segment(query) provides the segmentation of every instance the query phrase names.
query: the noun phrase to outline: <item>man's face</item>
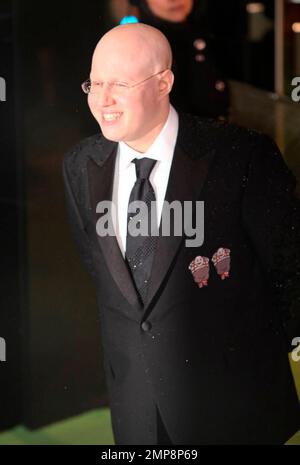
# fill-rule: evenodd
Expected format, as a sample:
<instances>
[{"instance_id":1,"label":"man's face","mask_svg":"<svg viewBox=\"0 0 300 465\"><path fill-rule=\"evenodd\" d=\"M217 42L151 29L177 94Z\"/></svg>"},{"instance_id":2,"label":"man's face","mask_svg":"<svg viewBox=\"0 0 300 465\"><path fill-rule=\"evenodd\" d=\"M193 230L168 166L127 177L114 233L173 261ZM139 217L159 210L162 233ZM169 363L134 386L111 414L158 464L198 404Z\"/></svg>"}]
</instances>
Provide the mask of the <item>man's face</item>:
<instances>
[{"instance_id":1,"label":"man's face","mask_svg":"<svg viewBox=\"0 0 300 465\"><path fill-rule=\"evenodd\" d=\"M172 22L183 22L191 12L193 7L193 0L147 0L148 7L154 15L164 20Z\"/></svg>"},{"instance_id":2,"label":"man's face","mask_svg":"<svg viewBox=\"0 0 300 465\"><path fill-rule=\"evenodd\" d=\"M154 73L152 69L143 65L139 59L139 54L138 50L130 57L121 54L116 51L115 47L109 47L105 46L99 50L94 58L90 78L92 82L104 82L102 89L99 88L96 93L90 93L88 97L88 101L90 109L93 115L98 122L105 137L110 140L115 141L123 141L129 145L140 145L135 143L147 138L147 134L152 131L155 124L157 113L157 105L159 97L158 86L157 80L160 76L156 76L132 88L113 86L110 87L108 83L126 83L131 85L141 81L147 78Z\"/></svg>"}]
</instances>

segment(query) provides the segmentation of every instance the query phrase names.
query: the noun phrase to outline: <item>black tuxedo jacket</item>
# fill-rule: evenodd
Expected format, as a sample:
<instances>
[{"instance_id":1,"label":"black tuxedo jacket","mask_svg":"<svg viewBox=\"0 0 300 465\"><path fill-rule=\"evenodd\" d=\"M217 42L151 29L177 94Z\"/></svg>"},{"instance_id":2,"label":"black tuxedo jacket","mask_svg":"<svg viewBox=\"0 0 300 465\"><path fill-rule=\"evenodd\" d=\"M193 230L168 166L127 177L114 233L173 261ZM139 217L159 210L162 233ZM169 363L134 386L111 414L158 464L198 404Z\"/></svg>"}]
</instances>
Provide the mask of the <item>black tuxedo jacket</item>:
<instances>
[{"instance_id":1,"label":"black tuxedo jacket","mask_svg":"<svg viewBox=\"0 0 300 465\"><path fill-rule=\"evenodd\" d=\"M205 201L205 237L202 247L186 247L185 237L160 237L152 271L147 302L143 308L139 303L135 288L115 237L99 237L96 232L98 201L111 200L117 144L107 140L100 134L84 140L64 157L63 170L67 204L73 233L83 262L95 282L100 316L105 369L110 401L113 431L117 444L156 444L156 427L155 406L159 409L173 444L226 444L283 443L299 429L299 404L288 361L288 351L292 336L300 336L299 320L292 302L299 300L300 252L300 206L293 194L296 182L273 142L265 136L250 130L182 114L179 121L179 132L165 200ZM210 258L210 276L207 287L198 288L188 267L196 255ZM212 256L221 247L231 250L230 277L222 281L211 260Z\"/></svg>"}]
</instances>

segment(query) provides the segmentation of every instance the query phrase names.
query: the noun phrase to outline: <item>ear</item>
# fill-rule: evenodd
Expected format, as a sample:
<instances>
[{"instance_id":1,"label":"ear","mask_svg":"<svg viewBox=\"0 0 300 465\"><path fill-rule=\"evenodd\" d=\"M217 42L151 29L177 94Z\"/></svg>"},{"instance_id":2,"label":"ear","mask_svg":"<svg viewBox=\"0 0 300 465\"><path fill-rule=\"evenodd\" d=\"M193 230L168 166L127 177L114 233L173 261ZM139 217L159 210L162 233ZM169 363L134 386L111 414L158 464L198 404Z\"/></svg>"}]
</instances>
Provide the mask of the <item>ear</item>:
<instances>
[{"instance_id":1,"label":"ear","mask_svg":"<svg viewBox=\"0 0 300 465\"><path fill-rule=\"evenodd\" d=\"M174 82L174 75L172 71L168 69L167 68L161 75L159 82L159 91L160 97L164 97L170 93L172 89Z\"/></svg>"}]
</instances>

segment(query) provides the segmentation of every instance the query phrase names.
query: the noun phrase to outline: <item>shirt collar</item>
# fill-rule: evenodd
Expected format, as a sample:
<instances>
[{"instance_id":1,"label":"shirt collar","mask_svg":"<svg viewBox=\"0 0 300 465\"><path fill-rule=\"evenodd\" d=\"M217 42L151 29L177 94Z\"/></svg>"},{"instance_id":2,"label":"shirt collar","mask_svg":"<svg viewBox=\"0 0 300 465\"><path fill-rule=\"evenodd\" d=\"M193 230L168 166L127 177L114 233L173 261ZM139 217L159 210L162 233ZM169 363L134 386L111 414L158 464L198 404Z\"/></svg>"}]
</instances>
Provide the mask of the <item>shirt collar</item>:
<instances>
[{"instance_id":1,"label":"shirt collar","mask_svg":"<svg viewBox=\"0 0 300 465\"><path fill-rule=\"evenodd\" d=\"M178 121L178 114L172 105L170 105L170 110L166 122L161 131L147 151L144 154L136 151L123 142L119 142L119 168L120 172L128 168L133 160L136 158L142 158L146 157L152 159L165 163L172 164L173 155L177 138L179 122Z\"/></svg>"}]
</instances>

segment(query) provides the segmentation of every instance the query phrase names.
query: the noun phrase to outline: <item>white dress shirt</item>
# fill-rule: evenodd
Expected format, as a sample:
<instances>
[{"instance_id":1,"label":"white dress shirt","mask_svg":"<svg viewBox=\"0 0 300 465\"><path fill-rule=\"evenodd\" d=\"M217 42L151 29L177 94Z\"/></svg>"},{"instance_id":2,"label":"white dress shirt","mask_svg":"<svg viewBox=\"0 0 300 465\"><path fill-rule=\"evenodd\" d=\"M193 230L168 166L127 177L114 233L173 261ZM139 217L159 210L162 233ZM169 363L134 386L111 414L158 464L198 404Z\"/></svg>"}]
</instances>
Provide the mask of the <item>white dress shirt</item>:
<instances>
[{"instance_id":1,"label":"white dress shirt","mask_svg":"<svg viewBox=\"0 0 300 465\"><path fill-rule=\"evenodd\" d=\"M152 184L156 198L158 226L160 224L163 205L165 198L175 147L177 139L179 123L178 122L178 115L175 109L170 105L170 111L166 122L161 131L147 151L144 153L137 152L123 142L119 142L115 168L113 194L112 199L116 209L116 218L115 231L117 240L121 251L125 258L127 231L127 217L128 205L131 191L136 181L136 170L135 165L132 160L146 157L157 161L150 175L150 183Z\"/></svg>"}]
</instances>

